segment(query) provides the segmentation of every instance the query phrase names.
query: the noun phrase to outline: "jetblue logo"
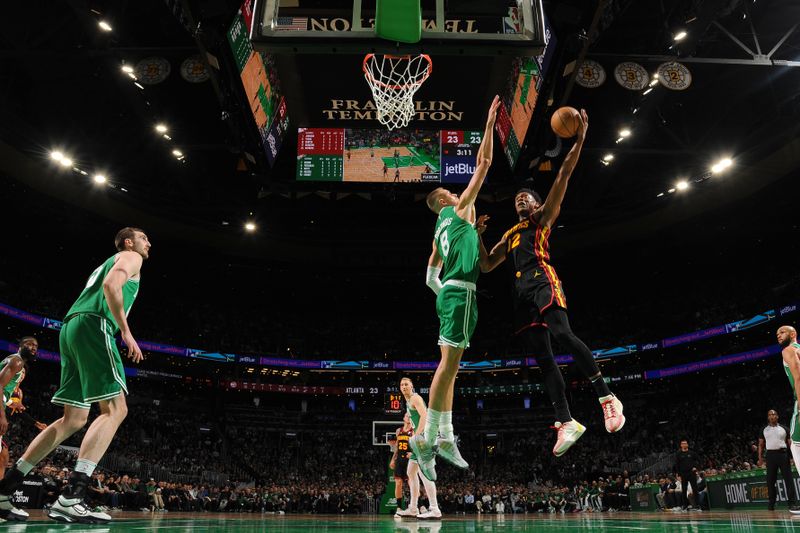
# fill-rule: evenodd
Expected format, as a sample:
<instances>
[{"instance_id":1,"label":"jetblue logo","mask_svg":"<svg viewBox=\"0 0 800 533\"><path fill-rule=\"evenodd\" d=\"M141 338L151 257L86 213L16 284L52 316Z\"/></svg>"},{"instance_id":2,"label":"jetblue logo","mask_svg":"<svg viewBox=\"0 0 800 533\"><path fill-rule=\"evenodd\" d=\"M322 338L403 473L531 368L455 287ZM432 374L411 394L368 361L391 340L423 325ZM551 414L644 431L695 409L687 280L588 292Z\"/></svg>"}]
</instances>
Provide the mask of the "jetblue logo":
<instances>
[{"instance_id":1,"label":"jetblue logo","mask_svg":"<svg viewBox=\"0 0 800 533\"><path fill-rule=\"evenodd\" d=\"M786 306L780 309L780 314L783 315L793 312L797 310L797 306L795 303L794 305Z\"/></svg>"},{"instance_id":2,"label":"jetblue logo","mask_svg":"<svg viewBox=\"0 0 800 533\"><path fill-rule=\"evenodd\" d=\"M651 343L643 345L642 346L641 350L646 350L655 349L659 347L660 346L656 343Z\"/></svg>"},{"instance_id":3,"label":"jetblue logo","mask_svg":"<svg viewBox=\"0 0 800 533\"><path fill-rule=\"evenodd\" d=\"M239 358L239 362L242 363L257 363L257 359L256 357L246 356L240 356Z\"/></svg>"},{"instance_id":4,"label":"jetblue logo","mask_svg":"<svg viewBox=\"0 0 800 533\"><path fill-rule=\"evenodd\" d=\"M390 365L389 364L388 362L373 362L372 367L375 369L388 369Z\"/></svg>"},{"instance_id":5,"label":"jetblue logo","mask_svg":"<svg viewBox=\"0 0 800 533\"><path fill-rule=\"evenodd\" d=\"M458 163L456 164L449 164L444 166L444 176L447 177L451 175L465 175L474 174L476 167L467 163Z\"/></svg>"}]
</instances>

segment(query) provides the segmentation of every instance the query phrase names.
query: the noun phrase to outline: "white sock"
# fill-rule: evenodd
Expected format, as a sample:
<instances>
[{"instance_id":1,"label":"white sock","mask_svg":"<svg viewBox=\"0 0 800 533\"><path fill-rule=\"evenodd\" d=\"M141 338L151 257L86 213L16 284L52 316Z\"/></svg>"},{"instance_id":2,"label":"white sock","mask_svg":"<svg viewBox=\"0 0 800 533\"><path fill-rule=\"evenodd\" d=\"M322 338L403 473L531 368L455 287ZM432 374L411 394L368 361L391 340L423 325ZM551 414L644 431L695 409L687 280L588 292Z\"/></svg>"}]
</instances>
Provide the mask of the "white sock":
<instances>
[{"instance_id":1,"label":"white sock","mask_svg":"<svg viewBox=\"0 0 800 533\"><path fill-rule=\"evenodd\" d=\"M427 479L424 475L420 475L418 479L421 479L428 497L429 503L429 510L438 510L437 491L436 486L434 482Z\"/></svg>"},{"instance_id":2,"label":"white sock","mask_svg":"<svg viewBox=\"0 0 800 533\"><path fill-rule=\"evenodd\" d=\"M26 475L33 469L35 465L29 463L23 459L19 459L16 464L16 469L24 475Z\"/></svg>"},{"instance_id":3,"label":"white sock","mask_svg":"<svg viewBox=\"0 0 800 533\"><path fill-rule=\"evenodd\" d=\"M439 424L439 432L442 437L446 440L454 440L454 429L452 423L452 411L441 412L441 415Z\"/></svg>"},{"instance_id":4,"label":"white sock","mask_svg":"<svg viewBox=\"0 0 800 533\"><path fill-rule=\"evenodd\" d=\"M432 409L428 409L424 436L426 441L432 446L434 445L439 433L440 420L442 412Z\"/></svg>"},{"instance_id":5,"label":"white sock","mask_svg":"<svg viewBox=\"0 0 800 533\"><path fill-rule=\"evenodd\" d=\"M97 464L88 460L82 459L78 459L75 467L73 472L84 472L87 476L91 476L97 465Z\"/></svg>"},{"instance_id":6,"label":"white sock","mask_svg":"<svg viewBox=\"0 0 800 533\"><path fill-rule=\"evenodd\" d=\"M418 475L419 467L416 462L410 462L407 469L408 485L409 483L410 501L407 508L413 510L418 508L418 502L420 491L420 483Z\"/></svg>"}]
</instances>

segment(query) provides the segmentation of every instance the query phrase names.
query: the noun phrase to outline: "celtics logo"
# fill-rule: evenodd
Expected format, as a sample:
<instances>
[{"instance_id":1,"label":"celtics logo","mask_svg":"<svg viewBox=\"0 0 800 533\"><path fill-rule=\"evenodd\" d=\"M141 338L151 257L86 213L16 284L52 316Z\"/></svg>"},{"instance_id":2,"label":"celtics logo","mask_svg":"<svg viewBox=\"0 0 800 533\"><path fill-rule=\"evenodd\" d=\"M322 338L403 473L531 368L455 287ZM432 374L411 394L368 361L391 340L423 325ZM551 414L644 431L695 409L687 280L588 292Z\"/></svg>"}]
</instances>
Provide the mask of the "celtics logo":
<instances>
[{"instance_id":1,"label":"celtics logo","mask_svg":"<svg viewBox=\"0 0 800 533\"><path fill-rule=\"evenodd\" d=\"M648 74L644 67L637 63L633 62L623 62L616 66L614 73L616 81L623 87L627 89L636 91L641 90L648 84Z\"/></svg>"},{"instance_id":2,"label":"celtics logo","mask_svg":"<svg viewBox=\"0 0 800 533\"><path fill-rule=\"evenodd\" d=\"M149 57L138 62L135 68L135 74L139 82L148 85L154 85L163 82L169 75L171 71L170 63L164 58L158 57Z\"/></svg>"},{"instance_id":3,"label":"celtics logo","mask_svg":"<svg viewBox=\"0 0 800 533\"><path fill-rule=\"evenodd\" d=\"M209 79L209 73L204 63L201 61L200 56L192 56L183 61L180 68L181 76L187 81L191 83L200 83Z\"/></svg>"},{"instance_id":4,"label":"celtics logo","mask_svg":"<svg viewBox=\"0 0 800 533\"><path fill-rule=\"evenodd\" d=\"M676 62L667 62L662 64L658 67L659 81L663 86L671 90L684 90L689 87L692 81L692 77L690 72L687 67L680 63Z\"/></svg>"},{"instance_id":5,"label":"celtics logo","mask_svg":"<svg viewBox=\"0 0 800 533\"><path fill-rule=\"evenodd\" d=\"M605 71L601 65L595 61L591 60L585 60L580 66L576 76L576 81L580 86L588 88L596 88L602 85L606 79L606 75Z\"/></svg>"}]
</instances>

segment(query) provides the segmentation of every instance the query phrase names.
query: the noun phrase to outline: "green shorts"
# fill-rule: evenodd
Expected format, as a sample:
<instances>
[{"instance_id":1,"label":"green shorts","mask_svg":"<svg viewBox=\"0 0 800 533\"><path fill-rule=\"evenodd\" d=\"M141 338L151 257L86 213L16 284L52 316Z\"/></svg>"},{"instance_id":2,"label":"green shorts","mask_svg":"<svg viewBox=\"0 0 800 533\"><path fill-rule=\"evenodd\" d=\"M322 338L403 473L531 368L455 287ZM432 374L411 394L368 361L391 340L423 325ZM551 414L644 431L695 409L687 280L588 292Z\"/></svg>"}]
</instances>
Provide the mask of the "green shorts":
<instances>
[{"instance_id":1,"label":"green shorts","mask_svg":"<svg viewBox=\"0 0 800 533\"><path fill-rule=\"evenodd\" d=\"M796 400L793 406L793 413L790 424L790 437L793 442L800 442L800 422L798 410L798 403Z\"/></svg>"},{"instance_id":2,"label":"green shorts","mask_svg":"<svg viewBox=\"0 0 800 533\"><path fill-rule=\"evenodd\" d=\"M80 314L72 317L63 324L59 338L61 365L61 374L60 387L53 396L52 403L89 409L91 403L112 398L128 392L122 360L113 335L113 325L103 318L87 314Z\"/></svg>"},{"instance_id":3,"label":"green shorts","mask_svg":"<svg viewBox=\"0 0 800 533\"><path fill-rule=\"evenodd\" d=\"M440 322L439 345L447 345L459 348L465 348L469 346L469 341L476 327L478 315L474 284L452 280L448 280L439 292L436 302L436 307Z\"/></svg>"}]
</instances>

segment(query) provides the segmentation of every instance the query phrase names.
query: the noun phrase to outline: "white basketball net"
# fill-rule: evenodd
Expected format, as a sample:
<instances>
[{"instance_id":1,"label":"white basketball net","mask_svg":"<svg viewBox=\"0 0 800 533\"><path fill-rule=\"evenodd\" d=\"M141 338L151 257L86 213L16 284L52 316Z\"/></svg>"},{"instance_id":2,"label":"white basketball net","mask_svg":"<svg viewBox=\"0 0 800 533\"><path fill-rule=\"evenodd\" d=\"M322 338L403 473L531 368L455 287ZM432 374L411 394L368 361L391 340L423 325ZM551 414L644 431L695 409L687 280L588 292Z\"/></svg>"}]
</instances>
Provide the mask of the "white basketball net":
<instances>
[{"instance_id":1,"label":"white basketball net","mask_svg":"<svg viewBox=\"0 0 800 533\"><path fill-rule=\"evenodd\" d=\"M425 54L414 56L401 56L366 54L363 64L364 75L371 89L377 112L378 121L390 130L407 126L415 113L413 96L432 71L432 62L429 56Z\"/></svg>"}]
</instances>

